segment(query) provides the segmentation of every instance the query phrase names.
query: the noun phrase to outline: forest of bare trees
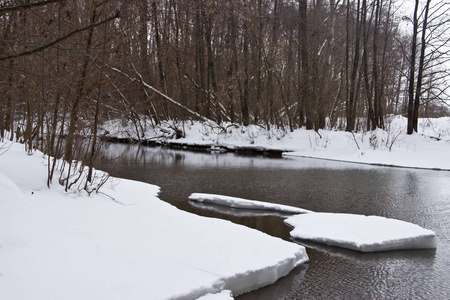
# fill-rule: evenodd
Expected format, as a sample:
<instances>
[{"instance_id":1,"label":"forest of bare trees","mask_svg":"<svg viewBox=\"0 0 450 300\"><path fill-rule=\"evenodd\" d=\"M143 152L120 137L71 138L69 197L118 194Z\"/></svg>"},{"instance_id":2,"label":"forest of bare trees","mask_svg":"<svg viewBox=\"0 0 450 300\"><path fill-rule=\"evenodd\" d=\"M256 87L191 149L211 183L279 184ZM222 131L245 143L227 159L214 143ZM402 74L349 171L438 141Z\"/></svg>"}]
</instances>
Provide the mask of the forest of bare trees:
<instances>
[{"instance_id":1,"label":"forest of bare trees","mask_svg":"<svg viewBox=\"0 0 450 300\"><path fill-rule=\"evenodd\" d=\"M12 138L18 138L52 156L61 157L69 163L77 151L75 136L89 136L92 142L83 155L90 166L94 157L99 124L110 119L133 121L138 128L143 115L151 119L154 126L168 120L206 120L217 123L258 124L267 128L275 126L290 131L300 127L317 130L327 127L350 131L383 128L385 115L402 114L409 117L408 132L417 131L417 117L448 114L447 65L449 58L448 42L450 35L446 30L449 20L449 2L427 0L403 1L412 5L410 14L399 12L400 1L388 0L164 0L76 0L6 0L0 2L0 133L13 132Z\"/></svg>"}]
</instances>

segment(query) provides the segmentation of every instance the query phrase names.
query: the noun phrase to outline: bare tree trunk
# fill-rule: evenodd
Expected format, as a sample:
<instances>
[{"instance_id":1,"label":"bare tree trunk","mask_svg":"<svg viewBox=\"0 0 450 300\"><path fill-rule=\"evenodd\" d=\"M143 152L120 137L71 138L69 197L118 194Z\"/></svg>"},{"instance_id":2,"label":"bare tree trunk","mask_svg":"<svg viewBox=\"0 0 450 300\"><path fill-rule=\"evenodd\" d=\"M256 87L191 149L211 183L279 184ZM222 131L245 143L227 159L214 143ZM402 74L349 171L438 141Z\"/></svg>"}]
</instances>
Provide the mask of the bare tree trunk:
<instances>
[{"instance_id":1,"label":"bare tree trunk","mask_svg":"<svg viewBox=\"0 0 450 300\"><path fill-rule=\"evenodd\" d=\"M415 0L415 5L413 21L413 30L411 47L410 68L409 82L408 95L408 118L407 133L412 134L414 130L414 102L415 70L416 60L417 44L418 24L418 20L419 0Z\"/></svg>"},{"instance_id":2,"label":"bare tree trunk","mask_svg":"<svg viewBox=\"0 0 450 300\"><path fill-rule=\"evenodd\" d=\"M300 54L301 64L301 74L302 80L300 90L301 88L301 100L304 104L305 108L306 125L306 129L310 130L314 128L314 124L312 116L313 114L311 102L311 95L310 72L308 58L309 60L307 46L308 48L308 33L309 35L307 24L307 0L299 0L299 19L300 17L299 26L299 32L301 52Z\"/></svg>"},{"instance_id":3,"label":"bare tree trunk","mask_svg":"<svg viewBox=\"0 0 450 300\"><path fill-rule=\"evenodd\" d=\"M373 102L373 95L374 97L373 88L373 82L370 81L369 70L369 54L368 43L370 27L371 21L367 21L367 13L368 9L367 4L367 0L363 0L362 5L363 17L362 15L363 30L362 35L363 33L363 62L364 84L366 93L368 108L367 126L367 130L371 129L370 128L370 124L372 124L372 129L376 129L376 124L373 124L374 115Z\"/></svg>"},{"instance_id":4,"label":"bare tree trunk","mask_svg":"<svg viewBox=\"0 0 450 300\"><path fill-rule=\"evenodd\" d=\"M155 1L152 1L151 6L152 4L152 9L153 25L155 40L158 71L159 81L159 89L160 89L165 93L167 93L166 83L165 78L163 66L162 54L161 45L161 40L159 31L158 12L157 6ZM164 101L164 111L166 114L166 118L168 114L168 107Z\"/></svg>"},{"instance_id":5,"label":"bare tree trunk","mask_svg":"<svg viewBox=\"0 0 450 300\"><path fill-rule=\"evenodd\" d=\"M87 161L88 170L88 174L86 179L85 188L86 191L88 188L88 183L93 183L93 165L96 154L97 148L98 131L100 111L102 99L103 78L104 72L105 62L103 57L106 51L107 29L105 26L103 37L102 55L101 68L99 77L98 81L96 103L95 105L94 120L92 128L92 140L91 147Z\"/></svg>"},{"instance_id":6,"label":"bare tree trunk","mask_svg":"<svg viewBox=\"0 0 450 300\"><path fill-rule=\"evenodd\" d=\"M196 76L197 86L195 90L195 96L196 102L195 107L196 111L205 116L209 118L209 102L205 92L207 90L206 87L205 60L204 62L205 57L204 48L205 50L204 33L204 28L203 21L204 17L203 6L197 3L195 9L196 9L195 14L194 30L195 34L195 70Z\"/></svg>"},{"instance_id":7,"label":"bare tree trunk","mask_svg":"<svg viewBox=\"0 0 450 300\"><path fill-rule=\"evenodd\" d=\"M247 26L246 21L244 21L243 30L244 28L243 51L243 59L244 69L243 90L241 96L241 108L242 122L244 126L249 126L249 110L248 106L249 82L249 73L248 66L249 62L248 47L248 39Z\"/></svg>"},{"instance_id":8,"label":"bare tree trunk","mask_svg":"<svg viewBox=\"0 0 450 300\"><path fill-rule=\"evenodd\" d=\"M379 25L381 16L381 11L380 0L377 0L375 6L375 21L373 39L373 55L372 78L373 84L372 84L374 92L373 101L373 113L371 121L372 125L372 129L378 128L382 128L382 124L380 122L380 118L382 121L381 100L382 96L380 83L378 71L379 66L378 65L378 35Z\"/></svg>"},{"instance_id":9,"label":"bare tree trunk","mask_svg":"<svg viewBox=\"0 0 450 300\"><path fill-rule=\"evenodd\" d=\"M355 127L356 117L356 103L357 95L356 91L357 87L356 82L359 66L360 52L360 39L362 23L360 15L362 15L360 0L358 0L357 9L356 35L355 38L355 48L354 53L353 66L350 79L349 88L349 95L347 107L347 124L346 131L353 131ZM351 2L347 1L347 35L349 28L348 24L350 15L349 14L349 8Z\"/></svg>"},{"instance_id":10,"label":"bare tree trunk","mask_svg":"<svg viewBox=\"0 0 450 300\"><path fill-rule=\"evenodd\" d=\"M273 8L274 20L272 26L272 39L269 48L268 59L273 61L266 61L267 75L267 102L268 100L267 107L266 122L267 128L271 128L269 126L275 124L274 97L275 97L274 88L274 84L273 79L274 75L275 63L274 62L276 54L276 46L278 42L278 26L279 28L278 21L278 0L275 0L274 3L274 10Z\"/></svg>"},{"instance_id":11,"label":"bare tree trunk","mask_svg":"<svg viewBox=\"0 0 450 300\"><path fill-rule=\"evenodd\" d=\"M181 26L179 18L180 13L175 8L175 2L171 1L174 9L175 37L175 62L177 71L177 75L178 85L180 89L179 94L180 92L180 101L183 105L187 105L185 87L183 77L184 71L181 65L181 54L180 37L180 33L187 35L187 33L183 31L183 26Z\"/></svg>"},{"instance_id":12,"label":"bare tree trunk","mask_svg":"<svg viewBox=\"0 0 450 300\"><path fill-rule=\"evenodd\" d=\"M228 111L231 123L235 122L234 104L235 106L235 82L234 77L237 70L238 65L237 60L238 56L236 43L237 35L237 31L234 14L234 6L230 6L228 10L228 28L226 44L227 44L227 48L230 52L229 57L229 62L227 72L227 86L226 90L228 98Z\"/></svg>"},{"instance_id":13,"label":"bare tree trunk","mask_svg":"<svg viewBox=\"0 0 450 300\"><path fill-rule=\"evenodd\" d=\"M250 48L255 48L256 56L256 62L254 67L256 68L256 96L254 108L253 113L254 118L253 122L258 123L260 118L260 107L262 104L264 109L267 106L262 102L263 86L262 74L263 58L263 53L265 45L263 33L264 29L263 18L263 4L262 0L258 0L257 3L258 18L257 19L257 34L256 41L253 40L255 45ZM246 27L251 30L252 25ZM249 43L251 42L248 40ZM247 40L248 36L247 34Z\"/></svg>"},{"instance_id":14,"label":"bare tree trunk","mask_svg":"<svg viewBox=\"0 0 450 300\"><path fill-rule=\"evenodd\" d=\"M88 33L85 50L86 52L83 64L80 78L77 84L75 97L70 114L69 129L67 136L64 156L64 160L70 164L72 163L73 157L73 145L75 137L77 122L78 124L78 115L80 106L83 96L89 61L89 54L91 49L93 33L94 28L91 28ZM91 24L94 24L96 16L96 8L95 3L93 3L91 12L90 21ZM68 190L69 186L69 180L67 180L65 189Z\"/></svg>"},{"instance_id":15,"label":"bare tree trunk","mask_svg":"<svg viewBox=\"0 0 450 300\"><path fill-rule=\"evenodd\" d=\"M218 89L214 61L214 52L212 46L212 39L211 35L212 27L211 13L209 11L208 14L205 18L205 36L207 53L207 92L212 88L212 92L213 102L215 109L216 119L215 117L216 122L220 124L222 121L222 116L220 108L220 103L218 97ZM206 97L209 98L211 94L210 91Z\"/></svg>"},{"instance_id":16,"label":"bare tree trunk","mask_svg":"<svg viewBox=\"0 0 450 300\"><path fill-rule=\"evenodd\" d=\"M418 71L417 81L415 94L412 125L414 131L418 132L418 124L419 112L420 100L422 93L422 85L424 73L424 69L425 51L427 43L426 39L427 37L427 30L428 22L429 8L431 0L427 0L425 9L424 14L424 18L422 27L421 50L419 62Z\"/></svg>"}]
</instances>

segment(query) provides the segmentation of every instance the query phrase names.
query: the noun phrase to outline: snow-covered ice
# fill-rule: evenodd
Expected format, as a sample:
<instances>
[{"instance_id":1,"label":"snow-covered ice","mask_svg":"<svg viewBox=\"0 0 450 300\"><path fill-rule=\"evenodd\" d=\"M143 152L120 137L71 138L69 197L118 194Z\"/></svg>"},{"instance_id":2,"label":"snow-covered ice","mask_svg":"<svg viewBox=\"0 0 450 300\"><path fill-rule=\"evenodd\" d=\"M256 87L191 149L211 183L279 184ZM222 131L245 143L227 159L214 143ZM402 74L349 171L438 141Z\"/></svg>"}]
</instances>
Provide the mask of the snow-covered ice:
<instances>
[{"instance_id":1,"label":"snow-covered ice","mask_svg":"<svg viewBox=\"0 0 450 300\"><path fill-rule=\"evenodd\" d=\"M411 223L399 220L376 216L368 216L351 214L331 213L315 213L309 214L296 215L286 219L284 222L292 227L291 236L296 239L302 239L364 252L372 252L394 250L417 249L436 249L435 233L432 231Z\"/></svg>"},{"instance_id":2,"label":"snow-covered ice","mask_svg":"<svg viewBox=\"0 0 450 300\"><path fill-rule=\"evenodd\" d=\"M46 186L46 160L40 152L28 157L22 145L15 144L0 158L0 299L11 299L194 299L211 293L208 297L229 297L228 289L235 296L274 282L308 259L304 247L228 221L202 217L182 211L157 198L159 187L130 180L112 178L101 190L105 194L65 193L62 186L54 183L50 190Z\"/></svg>"},{"instance_id":3,"label":"snow-covered ice","mask_svg":"<svg viewBox=\"0 0 450 300\"><path fill-rule=\"evenodd\" d=\"M278 212L271 210L251 209L235 208L227 206L212 203L208 203L195 201L189 201L190 205L199 209L211 211L226 215L237 217L254 217L273 216L277 216L283 219L293 215L291 213Z\"/></svg>"},{"instance_id":4,"label":"snow-covered ice","mask_svg":"<svg viewBox=\"0 0 450 300\"><path fill-rule=\"evenodd\" d=\"M233 299L232 292L228 290L223 290L222 292L214 294L208 294L201 297L196 300L224 300Z\"/></svg>"},{"instance_id":5,"label":"snow-covered ice","mask_svg":"<svg viewBox=\"0 0 450 300\"><path fill-rule=\"evenodd\" d=\"M249 200L241 198L221 195L201 193L194 193L189 196L190 200L207 203L212 203L224 206L235 208L247 209L258 210L269 210L279 212L292 214L296 214L311 213L311 211L309 210L291 206L254 200Z\"/></svg>"},{"instance_id":6,"label":"snow-covered ice","mask_svg":"<svg viewBox=\"0 0 450 300\"><path fill-rule=\"evenodd\" d=\"M339 247L365 252L372 252L407 249L436 249L435 235L433 231L425 229L417 225L404 221L377 216L368 216L352 214L324 213L318 213L296 207L220 195L200 193L194 193L189 196L190 200L227 206L235 208L259 210L263 211L270 210L287 213L296 214L285 219L285 223L294 228L290 233L293 238L307 240Z\"/></svg>"}]
</instances>

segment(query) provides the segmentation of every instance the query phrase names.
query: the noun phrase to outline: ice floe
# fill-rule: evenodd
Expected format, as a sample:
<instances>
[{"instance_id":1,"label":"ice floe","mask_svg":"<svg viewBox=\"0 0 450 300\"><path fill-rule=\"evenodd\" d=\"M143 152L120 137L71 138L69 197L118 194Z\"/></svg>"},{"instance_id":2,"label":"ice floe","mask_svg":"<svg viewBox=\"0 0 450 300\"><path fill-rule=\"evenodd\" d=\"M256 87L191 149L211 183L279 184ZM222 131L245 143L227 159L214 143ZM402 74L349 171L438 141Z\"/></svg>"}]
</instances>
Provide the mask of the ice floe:
<instances>
[{"instance_id":1,"label":"ice floe","mask_svg":"<svg viewBox=\"0 0 450 300\"><path fill-rule=\"evenodd\" d=\"M291 232L291 236L295 239L305 240L365 252L373 252L393 250L416 249L436 249L435 233L418 225L400 220L378 216L369 216L352 214L332 213L317 213L297 207L220 195L200 193L194 193L189 196L190 200L248 210L275 211L285 213L296 214L292 216L287 216L285 223L294 228Z\"/></svg>"},{"instance_id":2,"label":"ice floe","mask_svg":"<svg viewBox=\"0 0 450 300\"><path fill-rule=\"evenodd\" d=\"M312 211L296 207L279 204L253 200L248 200L246 199L228 196L212 194L200 193L194 193L189 196L189 200L207 203L211 203L229 207L236 208L258 210L269 210L279 212L292 214L296 214L311 213Z\"/></svg>"},{"instance_id":3,"label":"ice floe","mask_svg":"<svg viewBox=\"0 0 450 300\"><path fill-rule=\"evenodd\" d=\"M291 232L291 236L296 239L308 240L320 243L346 248L363 252L372 252L394 250L417 249L432 249L436 248L435 235L433 231L423 228L415 224L399 220L376 216L368 216L351 214L333 213L315 213L291 216L284 222L294 228Z\"/></svg>"}]
</instances>

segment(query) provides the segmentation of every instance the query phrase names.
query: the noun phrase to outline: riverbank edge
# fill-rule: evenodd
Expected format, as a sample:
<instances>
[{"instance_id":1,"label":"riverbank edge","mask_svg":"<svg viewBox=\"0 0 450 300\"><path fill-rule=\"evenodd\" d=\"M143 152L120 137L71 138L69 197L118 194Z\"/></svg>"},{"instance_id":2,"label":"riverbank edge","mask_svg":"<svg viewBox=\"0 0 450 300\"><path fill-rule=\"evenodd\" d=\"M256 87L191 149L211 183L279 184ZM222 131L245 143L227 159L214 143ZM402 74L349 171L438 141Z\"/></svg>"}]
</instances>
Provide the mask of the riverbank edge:
<instances>
[{"instance_id":1,"label":"riverbank edge","mask_svg":"<svg viewBox=\"0 0 450 300\"><path fill-rule=\"evenodd\" d=\"M278 158L282 158L284 153L291 152L291 150L285 149L269 148L261 146L254 146L250 145L244 146L240 146L231 144L219 143L194 143L172 140L161 140L149 139L139 140L132 138L123 138L110 136L102 137L102 141L106 142L124 144L138 144L150 147L166 147L172 149L183 150L195 152L216 153L236 153L236 154L253 156L260 155L267 157Z\"/></svg>"},{"instance_id":2,"label":"riverbank edge","mask_svg":"<svg viewBox=\"0 0 450 300\"><path fill-rule=\"evenodd\" d=\"M242 126L225 123L220 129L198 121L171 123L164 123L156 127L148 122L143 121L143 126L139 133L133 124L120 122L113 120L104 124L102 128L104 132L102 139L108 142L117 143L136 144L153 147L166 147L172 149L218 154L223 153L233 153L239 155L262 156L273 158L299 157L386 167L393 167L442 171L450 171L450 162L447 158L450 150L450 117L429 119L425 118L419 119L419 132L411 135L406 134L406 118L399 116L391 116L386 124L386 128L369 131L350 132L334 129L325 129L317 131L300 128L290 131L274 127L268 129L263 126L254 125Z\"/></svg>"},{"instance_id":3,"label":"riverbank edge","mask_svg":"<svg viewBox=\"0 0 450 300\"><path fill-rule=\"evenodd\" d=\"M103 193L92 195L88 195L82 192L70 193L62 193L62 187L55 184L55 188L47 189L44 178L45 172L45 155L37 150L30 155L23 151L23 144L13 142L4 153L0 154L0 171L0 184L4 189L5 196L2 200L5 208L12 208L18 205L20 209L3 210L5 218L0 218L8 226L0 226L0 242L5 233L7 237L16 236L20 239L24 239L24 245L33 244L35 240L28 240L23 232L18 233L13 229L21 226L13 226L14 222L18 222L17 216L21 217L22 212L29 213L34 216L31 221L36 221L39 226L29 226L23 222L22 225L28 228L34 228L27 234L36 233L38 237L52 228L66 228L62 226L58 226L52 222L40 222L41 215L59 216L71 230L79 225L70 226L66 223L68 214L70 219L79 220L79 215L75 218L70 218L71 212L72 206L83 211L87 210L92 214L91 205L98 206L109 209L113 208L116 213L122 206L111 205L110 199L115 199L114 203L123 205L124 211L129 211L140 205L139 211L157 211L158 216L165 210L173 209L172 213L175 217L179 214L195 216L195 215L175 208L158 197L159 189L154 185L143 182L110 177L109 182L112 186L108 188L108 194ZM273 283L286 275L295 268L309 261L306 250L303 246L271 237L259 231L234 224L218 219L196 216L197 222L209 223L210 226L200 226L204 228L226 226L230 227L237 226L239 235L244 231L248 233L247 237L260 238L269 248L278 246L284 248L286 252L291 251L288 256L278 253L273 255L279 260L258 267L241 270L234 273L218 275L211 272L210 274L219 277L209 286L199 286L186 293L170 295L169 299L195 299L201 296L214 294L224 290L230 290L236 296ZM34 264L38 264L46 258L34 254L37 248L46 250L48 239L44 244L40 243L37 247L29 247L25 249L24 255L30 260L26 267L35 271ZM103 237L109 234L105 231L96 232L99 228L87 228L83 229L82 235L72 231L69 237L89 234L92 238L98 236ZM5 268L2 278L15 286L21 286L22 279L15 278L12 269ZM100 253L113 253L106 248L103 240L99 241L93 240L96 245L95 258ZM4 247L5 254L18 253L13 251L15 246L6 243ZM13 263L15 256L11 259L6 256L0 257L0 266L7 260L9 267ZM119 233L118 228L106 226L108 232L113 231ZM105 244L116 244L117 236L114 235L114 239ZM17 292L14 288L10 287L6 294ZM139 225L141 221L149 219L147 214L144 219L136 219ZM14 269L20 270L23 265L19 263L20 267L14 264ZM62 246L55 240L51 240L51 244ZM137 231L137 227L128 228L130 232ZM234 243L230 241L225 244L232 248ZM94 220L101 220L104 216L98 215ZM99 201L90 201L94 195ZM54 253L63 255L65 251L58 251ZM234 257L232 253L224 255L230 258ZM20 290L30 290L25 285ZM138 195L138 199L133 198L131 194ZM15 216L12 218L7 218L10 214ZM24 169L26 176L21 176ZM155 203L159 209L154 210ZM65 237L67 233L60 232ZM87 233L87 229L94 230ZM135 261L136 257L132 257L132 261ZM62 268L66 271L71 268ZM117 225L123 230L122 225ZM198 270L194 266L193 271ZM146 191L140 192L143 188ZM55 202L58 207L54 207ZM47 230L42 231L42 227ZM57 213L52 212L56 209ZM163 226L159 224L158 228ZM290 250L285 249L295 248Z\"/></svg>"},{"instance_id":4,"label":"riverbank edge","mask_svg":"<svg viewBox=\"0 0 450 300\"><path fill-rule=\"evenodd\" d=\"M425 167L411 166L406 166L394 164L381 163L375 162L367 162L351 160L339 159L330 158L307 155L302 155L292 151L288 152L283 152L281 156L286 158L293 157L297 157L304 158L321 160L337 162L356 164L374 166L378 167L399 168L405 169L426 170L437 171L450 172L450 168Z\"/></svg>"},{"instance_id":5,"label":"riverbank edge","mask_svg":"<svg viewBox=\"0 0 450 300\"><path fill-rule=\"evenodd\" d=\"M108 136L101 139L105 142L124 144L138 144L150 147L166 147L172 149L195 152L210 153L234 153L239 155L256 156L262 156L270 158L286 158L299 157L304 158L338 162L365 165L383 167L398 168L450 172L450 168L427 167L413 166L408 166L399 164L395 164L375 162L368 162L355 160L334 158L310 155L304 155L289 149L271 148L260 146L254 146L250 145L242 146L226 143L191 143L183 141L171 140L157 140L153 139L139 140L131 138L123 138Z\"/></svg>"}]
</instances>

